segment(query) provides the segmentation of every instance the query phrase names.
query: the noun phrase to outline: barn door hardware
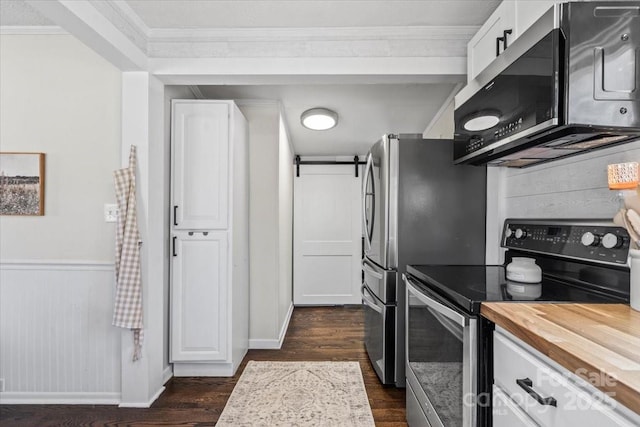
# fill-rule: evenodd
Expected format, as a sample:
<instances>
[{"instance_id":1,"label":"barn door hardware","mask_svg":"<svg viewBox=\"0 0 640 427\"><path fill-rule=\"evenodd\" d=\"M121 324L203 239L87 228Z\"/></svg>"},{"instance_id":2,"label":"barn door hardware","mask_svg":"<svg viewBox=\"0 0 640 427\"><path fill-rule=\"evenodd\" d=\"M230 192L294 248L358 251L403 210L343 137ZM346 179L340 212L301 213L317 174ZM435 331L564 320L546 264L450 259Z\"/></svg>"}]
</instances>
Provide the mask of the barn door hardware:
<instances>
[{"instance_id":1,"label":"barn door hardware","mask_svg":"<svg viewBox=\"0 0 640 427\"><path fill-rule=\"evenodd\" d=\"M296 166L296 177L300 177L300 165L348 165L353 164L355 168L355 177L358 178L359 176L358 166L366 163L359 160L359 156L354 156L354 161L327 161L301 160L299 155L295 155L294 162Z\"/></svg>"}]
</instances>

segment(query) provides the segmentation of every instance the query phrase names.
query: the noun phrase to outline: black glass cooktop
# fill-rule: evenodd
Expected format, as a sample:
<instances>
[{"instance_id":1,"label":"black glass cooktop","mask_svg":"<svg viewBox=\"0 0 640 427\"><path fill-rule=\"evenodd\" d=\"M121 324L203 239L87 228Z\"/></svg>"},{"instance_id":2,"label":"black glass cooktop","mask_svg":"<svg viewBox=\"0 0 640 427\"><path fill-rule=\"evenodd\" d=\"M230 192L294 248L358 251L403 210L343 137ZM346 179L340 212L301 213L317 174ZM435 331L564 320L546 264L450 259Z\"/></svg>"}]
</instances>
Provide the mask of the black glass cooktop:
<instances>
[{"instance_id":1,"label":"black glass cooktop","mask_svg":"<svg viewBox=\"0 0 640 427\"><path fill-rule=\"evenodd\" d=\"M542 282L537 284L528 284L507 280L505 276L505 267L500 265L474 266L462 265L409 265L406 271L420 281L423 286L441 295L470 313L480 313L480 302L517 301L573 302L592 303L625 303L623 298L601 293L594 289L588 289L579 285L544 276Z\"/></svg>"}]
</instances>

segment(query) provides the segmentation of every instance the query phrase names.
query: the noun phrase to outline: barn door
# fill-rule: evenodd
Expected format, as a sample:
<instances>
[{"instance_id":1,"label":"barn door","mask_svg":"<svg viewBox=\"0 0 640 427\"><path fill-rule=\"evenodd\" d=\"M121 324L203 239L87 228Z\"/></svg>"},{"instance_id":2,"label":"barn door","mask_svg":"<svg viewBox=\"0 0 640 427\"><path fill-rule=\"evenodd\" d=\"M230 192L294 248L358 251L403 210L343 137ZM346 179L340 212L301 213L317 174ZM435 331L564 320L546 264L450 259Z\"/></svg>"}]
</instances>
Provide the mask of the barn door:
<instances>
[{"instance_id":1,"label":"barn door","mask_svg":"<svg viewBox=\"0 0 640 427\"><path fill-rule=\"evenodd\" d=\"M360 304L362 228L361 178L355 177L353 165L306 165L300 168L300 176L294 179L294 305L325 305Z\"/></svg>"}]
</instances>

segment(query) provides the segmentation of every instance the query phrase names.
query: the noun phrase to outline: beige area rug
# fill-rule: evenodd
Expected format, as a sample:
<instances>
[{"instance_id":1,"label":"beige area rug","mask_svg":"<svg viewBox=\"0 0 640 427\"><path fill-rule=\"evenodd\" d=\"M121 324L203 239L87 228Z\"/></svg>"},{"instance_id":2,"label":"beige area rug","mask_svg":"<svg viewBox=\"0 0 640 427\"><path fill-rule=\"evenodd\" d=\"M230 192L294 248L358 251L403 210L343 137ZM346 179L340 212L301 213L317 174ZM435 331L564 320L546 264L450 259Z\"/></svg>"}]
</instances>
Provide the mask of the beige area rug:
<instances>
[{"instance_id":1,"label":"beige area rug","mask_svg":"<svg viewBox=\"0 0 640 427\"><path fill-rule=\"evenodd\" d=\"M250 361L247 365L232 393L224 409L216 426L220 427L229 426L342 426L369 427L375 425L365 389L361 371L358 362L262 362Z\"/></svg>"}]
</instances>

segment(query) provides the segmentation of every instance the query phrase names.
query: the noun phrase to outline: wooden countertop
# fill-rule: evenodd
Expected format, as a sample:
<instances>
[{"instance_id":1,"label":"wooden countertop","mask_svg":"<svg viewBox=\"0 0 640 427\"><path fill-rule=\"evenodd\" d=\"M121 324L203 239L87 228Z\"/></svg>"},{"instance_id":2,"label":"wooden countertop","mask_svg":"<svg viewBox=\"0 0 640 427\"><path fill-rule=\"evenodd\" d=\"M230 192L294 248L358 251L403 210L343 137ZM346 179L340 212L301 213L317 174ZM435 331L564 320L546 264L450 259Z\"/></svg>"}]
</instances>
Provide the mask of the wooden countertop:
<instances>
[{"instance_id":1,"label":"wooden countertop","mask_svg":"<svg viewBox=\"0 0 640 427\"><path fill-rule=\"evenodd\" d=\"M481 303L481 314L533 347L570 371L577 374L604 392L613 393L612 397L634 411L640 414L640 312L632 310L628 305L619 304L529 303L506 303ZM602 381L609 377L609 381Z\"/></svg>"}]
</instances>

